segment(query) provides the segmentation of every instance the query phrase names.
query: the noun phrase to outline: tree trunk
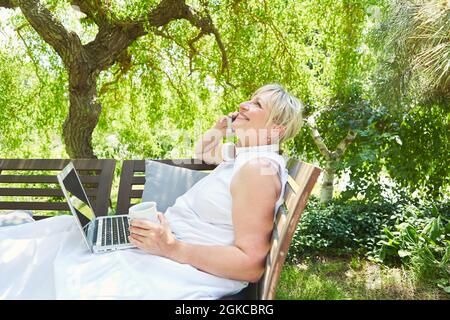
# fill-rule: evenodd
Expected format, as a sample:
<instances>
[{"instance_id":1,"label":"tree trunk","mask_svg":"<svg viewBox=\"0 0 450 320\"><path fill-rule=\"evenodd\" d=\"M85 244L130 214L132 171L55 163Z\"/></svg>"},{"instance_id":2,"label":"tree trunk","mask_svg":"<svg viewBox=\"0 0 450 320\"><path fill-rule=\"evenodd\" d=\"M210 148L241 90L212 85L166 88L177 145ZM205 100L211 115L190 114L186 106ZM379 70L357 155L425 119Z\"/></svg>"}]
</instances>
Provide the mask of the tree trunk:
<instances>
[{"instance_id":1,"label":"tree trunk","mask_svg":"<svg viewBox=\"0 0 450 320\"><path fill-rule=\"evenodd\" d=\"M333 199L334 181L337 166L340 162L348 146L355 140L357 133L350 129L345 138L341 141L333 152L330 151L326 145L317 127L315 118L320 114L316 112L307 119L307 122L311 136L314 142L319 149L320 153L326 160L326 162L323 174L323 180L320 192L320 203L327 203Z\"/></svg>"},{"instance_id":2,"label":"tree trunk","mask_svg":"<svg viewBox=\"0 0 450 320\"><path fill-rule=\"evenodd\" d=\"M98 122L101 110L101 105L96 102L96 79L98 72L88 74L84 83L80 83L80 77L74 77L71 71L69 71L69 92L70 102L69 113L63 124L63 137L67 152L70 158L96 158L93 151L92 144L92 134Z\"/></svg>"},{"instance_id":3,"label":"tree trunk","mask_svg":"<svg viewBox=\"0 0 450 320\"><path fill-rule=\"evenodd\" d=\"M327 161L324 170L323 175L323 179L320 192L320 202L323 203L327 203L332 200L333 196L334 185L334 181L336 170L337 161L329 160L331 161Z\"/></svg>"}]
</instances>

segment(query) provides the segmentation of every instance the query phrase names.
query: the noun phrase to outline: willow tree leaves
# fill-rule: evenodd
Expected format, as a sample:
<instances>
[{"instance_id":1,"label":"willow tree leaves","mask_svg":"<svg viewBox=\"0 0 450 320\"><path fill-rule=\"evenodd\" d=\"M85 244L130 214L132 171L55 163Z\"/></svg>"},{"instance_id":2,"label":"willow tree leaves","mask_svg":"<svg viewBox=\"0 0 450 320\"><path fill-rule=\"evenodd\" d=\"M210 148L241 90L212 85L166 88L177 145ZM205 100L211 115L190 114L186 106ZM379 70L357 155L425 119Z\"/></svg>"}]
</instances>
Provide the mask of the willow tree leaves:
<instances>
[{"instance_id":1,"label":"willow tree leaves","mask_svg":"<svg viewBox=\"0 0 450 320\"><path fill-rule=\"evenodd\" d=\"M211 34L195 39L200 30L185 20L175 20L162 27L156 28L146 25L148 32L130 45L120 59L97 77L97 98L102 106L101 114L93 135L93 147L97 156L117 159L155 157L191 157L194 140L221 115L237 109L240 102L249 98L254 90L265 83L278 82L304 101L306 117L320 110L317 126L330 148L336 147L350 129L357 131L357 138L347 150L338 169L339 174L348 173L354 185L348 196L367 192L369 186L376 186L379 175L388 174L402 186L423 188L438 197L449 184L448 178L448 114L438 100L434 101L429 112L419 112L421 105L415 95L401 96L404 110L398 108L396 91L381 101L379 86L386 75L395 75L383 59L396 52L384 42L384 27L391 17L390 1L358 0L251 1L218 0L214 1L187 1L198 12L208 12L221 37L226 50L228 68L222 71L223 59L218 43ZM62 140L62 126L69 109L68 76L59 57L28 24L19 10L0 9L3 45L0 49L0 140L2 157L67 157ZM68 1L46 1L46 5L68 29L78 33L83 44L93 40L98 30L91 18L78 12ZM133 0L129 1L110 1L109 19L123 22L145 18L145 14L160 2L156 1ZM285 146L285 153L324 166L324 161L309 135L308 128L304 127L298 137Z\"/></svg>"}]
</instances>

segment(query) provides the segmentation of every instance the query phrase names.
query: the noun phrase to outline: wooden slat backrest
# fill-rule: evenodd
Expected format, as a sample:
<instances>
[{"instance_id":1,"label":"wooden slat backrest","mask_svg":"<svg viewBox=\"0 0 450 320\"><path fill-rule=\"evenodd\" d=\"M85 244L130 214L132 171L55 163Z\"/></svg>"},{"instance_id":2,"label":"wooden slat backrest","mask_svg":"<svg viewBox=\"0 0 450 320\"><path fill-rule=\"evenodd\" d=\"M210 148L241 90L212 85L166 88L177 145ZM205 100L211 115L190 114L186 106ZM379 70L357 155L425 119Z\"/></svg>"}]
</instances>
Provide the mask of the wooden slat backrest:
<instances>
[{"instance_id":1,"label":"wooden slat backrest","mask_svg":"<svg viewBox=\"0 0 450 320\"><path fill-rule=\"evenodd\" d=\"M132 199L141 199L143 191L142 189L133 189L134 186L143 186L145 183L145 176L142 175L145 173L145 160L124 160L122 166L122 173L121 171L117 203L116 214L128 214L128 210L132 203ZM212 170L217 166L215 165L207 164L196 159L153 159L151 160L171 165L185 168L193 170Z\"/></svg>"},{"instance_id":2,"label":"wooden slat backrest","mask_svg":"<svg viewBox=\"0 0 450 320\"><path fill-rule=\"evenodd\" d=\"M251 283L247 289L249 293L257 295L261 299L273 299L275 296L275 291L286 256L289 247L300 217L304 209L307 200L316 182L321 170L313 165L301 162L295 159L289 159L287 166L289 174L289 178L285 188L284 201L284 205L280 207L275 220L274 229L272 238L271 249L267 257L265 274L258 283ZM145 160L124 160L122 168L117 205L117 214L127 214L128 210L131 205L131 198L142 198L142 190L133 190L133 186L145 184L145 177L141 175L145 172ZM200 164L194 164L190 163L191 159L183 159L179 160L153 160L195 170L213 170L216 165Z\"/></svg>"},{"instance_id":3,"label":"wooden slat backrest","mask_svg":"<svg viewBox=\"0 0 450 320\"><path fill-rule=\"evenodd\" d=\"M260 299L265 300L275 299L276 288L287 254L291 242L301 215L306 205L307 200L317 180L321 171L319 168L309 164L290 159L287 165L289 173L289 177L284 196L285 201L284 205L280 207L276 217L273 231L271 248L266 260L266 266L264 275L258 284L258 294Z\"/></svg>"},{"instance_id":4,"label":"wooden slat backrest","mask_svg":"<svg viewBox=\"0 0 450 320\"><path fill-rule=\"evenodd\" d=\"M87 194L96 214L100 216L107 215L110 204L110 196L115 165L115 160L111 159L0 159L0 211L1 210L12 210L21 209L26 210L65 211L70 212L70 211L58 182L56 176L71 160L80 176L81 181L85 188ZM5 197L33 197L32 201L28 200L10 201L1 201ZM21 184L21 187L11 187L11 184ZM40 199L44 199L47 201L34 201L35 198ZM49 185L53 187L42 187L42 184ZM25 174L21 173L17 173L17 171L25 171ZM36 216L37 219L45 217L43 216ZM50 201L46 198L52 198ZM39 184L42 188L38 188Z\"/></svg>"}]
</instances>

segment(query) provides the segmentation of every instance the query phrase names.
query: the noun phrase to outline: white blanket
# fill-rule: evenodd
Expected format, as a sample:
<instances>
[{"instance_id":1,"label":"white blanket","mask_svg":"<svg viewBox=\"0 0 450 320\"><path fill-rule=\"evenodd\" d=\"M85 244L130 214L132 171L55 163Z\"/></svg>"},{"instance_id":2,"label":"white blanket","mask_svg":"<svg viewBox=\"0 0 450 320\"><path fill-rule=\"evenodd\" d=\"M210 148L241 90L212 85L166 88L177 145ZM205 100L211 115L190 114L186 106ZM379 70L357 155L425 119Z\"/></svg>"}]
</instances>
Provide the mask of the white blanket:
<instances>
[{"instance_id":1,"label":"white blanket","mask_svg":"<svg viewBox=\"0 0 450 320\"><path fill-rule=\"evenodd\" d=\"M215 299L240 291L243 287L242 283L214 276L196 269L188 265L175 262L168 259L148 254L138 249L130 249L95 255L90 253L83 241L82 236L72 216L60 216L18 226L0 228L0 299Z\"/></svg>"}]
</instances>

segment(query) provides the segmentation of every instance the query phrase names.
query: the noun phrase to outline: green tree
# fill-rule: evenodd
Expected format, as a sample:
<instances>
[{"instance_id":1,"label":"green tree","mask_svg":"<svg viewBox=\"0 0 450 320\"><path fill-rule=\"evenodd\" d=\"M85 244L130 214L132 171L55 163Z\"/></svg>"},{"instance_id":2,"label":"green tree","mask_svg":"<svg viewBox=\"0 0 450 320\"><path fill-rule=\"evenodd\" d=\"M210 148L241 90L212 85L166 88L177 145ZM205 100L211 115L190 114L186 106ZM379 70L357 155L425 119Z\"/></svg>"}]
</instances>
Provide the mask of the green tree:
<instances>
[{"instance_id":1,"label":"green tree","mask_svg":"<svg viewBox=\"0 0 450 320\"><path fill-rule=\"evenodd\" d=\"M344 168L343 161L349 146L357 139L358 134L366 131L369 125L377 119L374 115L375 109L369 101L370 89L366 82L373 71L374 63L373 57L369 49L365 44L365 35L370 29L369 23L374 21L369 9L374 6L371 1L347 1L320 1L315 3L311 13L317 27L310 36L310 44L315 54L309 57L308 65L313 71L314 85L319 86L305 100L307 104L307 127L313 141L307 141L304 137L298 137L295 142L295 149L304 154L308 158L319 158L324 171L321 189L321 202L325 203L332 200L336 174ZM312 152L311 142L315 145L319 152Z\"/></svg>"},{"instance_id":2,"label":"green tree","mask_svg":"<svg viewBox=\"0 0 450 320\"><path fill-rule=\"evenodd\" d=\"M350 164L353 168L351 178L354 185L350 194L357 189L367 192L381 192L382 186L373 178L387 172L396 183L398 188L407 188L412 194L421 191L421 196L430 195L434 198L443 197L448 194L450 161L448 155L450 132L449 128L450 84L449 40L450 28L450 9L446 1L434 1L389 0L384 2L381 23L374 31L368 42L374 49L377 59L376 69L371 78L372 86L372 100L384 110L378 125L373 128L370 141L366 141L362 157L357 158Z\"/></svg>"},{"instance_id":3,"label":"green tree","mask_svg":"<svg viewBox=\"0 0 450 320\"><path fill-rule=\"evenodd\" d=\"M68 155L72 158L90 158L95 157L92 146L92 134L98 122L101 111L101 106L97 99L97 82L99 74L117 63L126 71L132 61L127 48L138 38L146 35L150 32L159 33L163 27L176 20L185 19L193 26L199 29L199 33L188 42L191 47L203 36L209 34L213 35L222 53L222 69L226 68L227 61L223 45L219 34L208 12L207 6L204 2L195 9L181 0L164 0L158 3L145 1L122 7L107 2L91 1L70 1L63 3L85 14L84 22L91 25L96 24L98 31L93 41L83 44L78 34L68 30L50 9L38 0L27 1L15 0L8 1L2 0L0 6L8 8L19 7L28 22L41 37L46 42L54 49L61 59L68 75L70 105L68 115L63 126L63 135ZM50 1L50 5L54 8L62 5L60 1Z\"/></svg>"},{"instance_id":4,"label":"green tree","mask_svg":"<svg viewBox=\"0 0 450 320\"><path fill-rule=\"evenodd\" d=\"M429 105L438 105L449 113L450 101L450 7L448 1L432 0L423 1L409 0L388 0L386 13L383 23L379 29L377 35L379 49L379 67L377 80L378 86L378 97L387 105L403 110L418 103L425 107Z\"/></svg>"}]
</instances>

